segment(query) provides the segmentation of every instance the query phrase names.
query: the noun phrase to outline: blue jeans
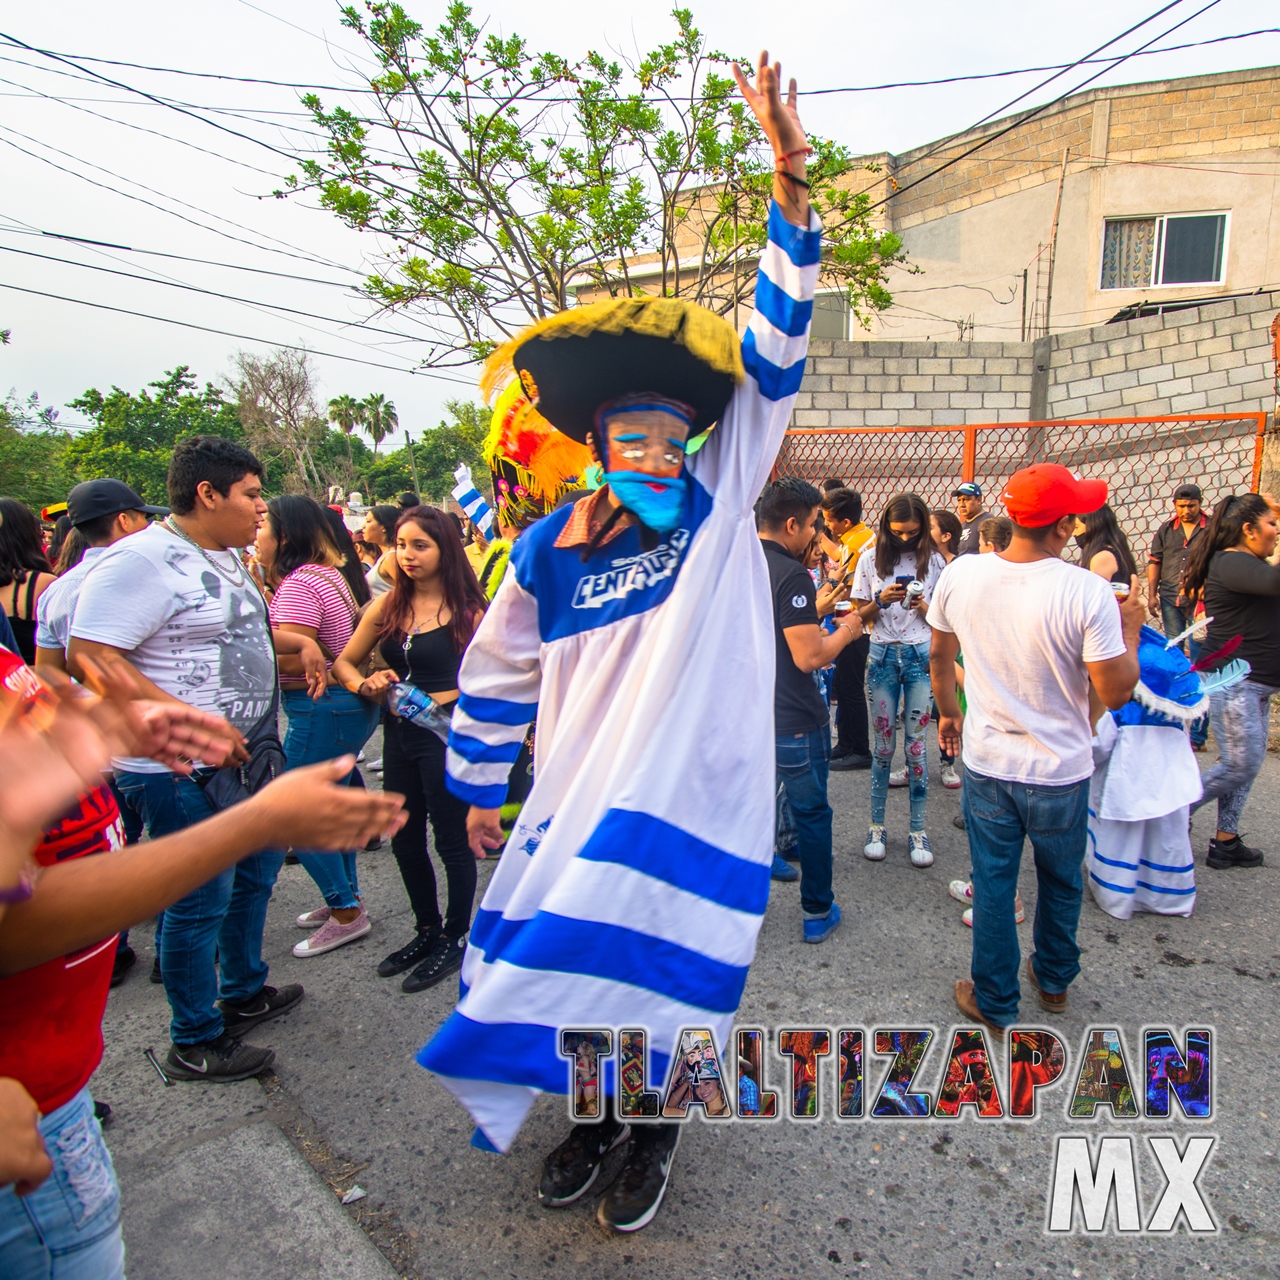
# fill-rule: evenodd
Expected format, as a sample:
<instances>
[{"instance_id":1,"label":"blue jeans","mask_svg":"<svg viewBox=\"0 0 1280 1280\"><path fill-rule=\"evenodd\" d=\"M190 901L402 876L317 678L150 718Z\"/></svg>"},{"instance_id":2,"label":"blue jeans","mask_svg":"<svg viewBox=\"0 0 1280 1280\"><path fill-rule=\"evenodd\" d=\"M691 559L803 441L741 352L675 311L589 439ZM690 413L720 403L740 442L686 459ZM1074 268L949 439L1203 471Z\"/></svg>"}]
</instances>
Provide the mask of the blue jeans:
<instances>
[{"instance_id":1,"label":"blue jeans","mask_svg":"<svg viewBox=\"0 0 1280 1280\"><path fill-rule=\"evenodd\" d=\"M333 759L342 754L358 754L377 726L380 707L339 687L330 687L319 701L313 700L305 690L282 690L282 701L288 720L288 728L283 742L288 768L292 769ZM326 904L332 908L347 909L359 906L356 852L323 852L294 849L295 853L322 893ZM355 770L346 778L346 785L352 785Z\"/></svg>"},{"instance_id":2,"label":"blue jeans","mask_svg":"<svg viewBox=\"0 0 1280 1280\"><path fill-rule=\"evenodd\" d=\"M0 1273L8 1280L124 1280L124 1253L120 1224L119 1193L111 1159L104 1143L88 1088L84 1088L68 1103L40 1119L39 1128L53 1164L53 1172L38 1189L19 1198L11 1185L0 1189Z\"/></svg>"},{"instance_id":3,"label":"blue jeans","mask_svg":"<svg viewBox=\"0 0 1280 1280\"><path fill-rule=\"evenodd\" d=\"M1020 996L1019 976L1020 954L1015 922L1015 898L1024 839L1031 841L1037 876L1037 898L1034 925L1034 968L1041 990L1050 993L1064 992L1080 971L1076 934L1083 892L1082 865L1086 849L1089 779L1063 786L1036 785L1002 781L965 769L962 802L972 860L973 906L973 946L971 970L979 1010L992 1022L1005 1027L1016 1023Z\"/></svg>"},{"instance_id":4,"label":"blue jeans","mask_svg":"<svg viewBox=\"0 0 1280 1280\"><path fill-rule=\"evenodd\" d=\"M890 772L896 746L896 720L899 704L903 703L905 749L910 801L910 831L924 831L928 788L926 732L931 716L932 698L929 668L929 644L880 644L873 642L869 651L866 678L873 733L873 757L871 775L871 824L884 824Z\"/></svg>"},{"instance_id":5,"label":"blue jeans","mask_svg":"<svg viewBox=\"0 0 1280 1280\"><path fill-rule=\"evenodd\" d=\"M832 889L832 831L833 813L826 796L831 749L829 727L824 726L809 733L775 736L775 757L778 777L785 789L785 801L789 804L797 836L796 848L801 870L800 892L802 911L807 918L821 918L828 914L834 900Z\"/></svg>"},{"instance_id":6,"label":"blue jeans","mask_svg":"<svg viewBox=\"0 0 1280 1280\"><path fill-rule=\"evenodd\" d=\"M1184 609L1162 594L1160 598L1161 620L1166 637L1170 638L1183 632L1194 620L1194 607L1188 607ZM1206 742L1209 723L1209 716L1203 716L1192 724L1190 734L1193 745L1202 746ZM1190 636L1181 646L1193 663L1200 657L1202 645Z\"/></svg>"},{"instance_id":7,"label":"blue jeans","mask_svg":"<svg viewBox=\"0 0 1280 1280\"><path fill-rule=\"evenodd\" d=\"M266 910L284 856L279 850L267 850L247 857L165 910L160 954L162 975L171 1010L171 1039L180 1046L216 1039L225 1027L215 998L236 1002L254 997L265 984L269 969L261 954ZM183 830L212 815L212 810L195 780L170 773L141 773L120 771L115 779L126 804L144 821L152 839ZM221 979L215 969L216 949Z\"/></svg>"}]
</instances>

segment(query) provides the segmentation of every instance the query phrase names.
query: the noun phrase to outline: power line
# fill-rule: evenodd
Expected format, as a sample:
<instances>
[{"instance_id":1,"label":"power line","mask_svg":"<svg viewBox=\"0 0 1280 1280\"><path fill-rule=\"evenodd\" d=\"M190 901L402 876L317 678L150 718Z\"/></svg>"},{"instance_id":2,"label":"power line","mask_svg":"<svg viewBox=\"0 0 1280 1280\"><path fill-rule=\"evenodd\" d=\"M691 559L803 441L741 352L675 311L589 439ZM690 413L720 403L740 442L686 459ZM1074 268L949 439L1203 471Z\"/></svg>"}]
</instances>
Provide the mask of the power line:
<instances>
[{"instance_id":1,"label":"power line","mask_svg":"<svg viewBox=\"0 0 1280 1280\"><path fill-rule=\"evenodd\" d=\"M63 54L67 58L77 61L191 78L294 89L371 95L376 93L373 89L327 83L282 81L268 78L239 76L214 72L205 72L78 54ZM929 87L1014 77L1021 75L1068 69L1097 62L1110 63L1111 59L1087 58L1071 64L1050 64L983 73L976 73L919 80L805 90L800 91L800 97L885 91L906 88ZM1280 28L1264 28L1154 49L1143 49L1130 56L1154 56L1271 34L1280 34ZM533 99L537 101L577 101L571 97ZM198 107L202 110L217 110L212 107ZM41 53L52 53L46 50L36 50Z\"/></svg>"},{"instance_id":2,"label":"power line","mask_svg":"<svg viewBox=\"0 0 1280 1280\"><path fill-rule=\"evenodd\" d=\"M295 156L261 140L240 132L216 121L210 120L195 111L167 102L147 92L115 80L91 69L79 66L73 61L58 54L38 49L0 31L0 37L18 47L65 64L116 88L132 93L197 120L225 133L269 150L291 161L296 160Z\"/></svg>"},{"instance_id":3,"label":"power line","mask_svg":"<svg viewBox=\"0 0 1280 1280\"><path fill-rule=\"evenodd\" d=\"M170 279L144 276L136 273L20 249L0 244L0 251L136 280L175 288L241 304L278 311L294 316L335 324L346 324L332 317L293 308L285 305L244 298ZM351 327L358 328L364 332L385 334L392 337L414 341L426 341L420 337L357 322L349 322Z\"/></svg>"},{"instance_id":4,"label":"power line","mask_svg":"<svg viewBox=\"0 0 1280 1280\"><path fill-rule=\"evenodd\" d=\"M933 177L1052 108L1107 72L1108 68L1103 68L1070 90L1021 116L1003 128L996 131L924 175L898 188L889 195L868 206L867 212L871 212ZM1201 8L1147 43L1153 43L1188 23L1218 4L1221 0L1211 0ZM1133 51L1114 60L1112 67L1119 66L1142 49ZM925 156L935 154L946 143L941 143ZM1164 7L1156 13L1166 12L1173 4ZM980 127L981 121L970 129ZM1149 18L1137 26L1145 25ZM1175 5L1181 0L1174 0Z\"/></svg>"},{"instance_id":5,"label":"power line","mask_svg":"<svg viewBox=\"0 0 1280 1280\"><path fill-rule=\"evenodd\" d=\"M415 376L432 376L443 380L474 387L474 380L457 378L428 369L418 369L393 366L357 357L322 351L313 348L266 339L129 309L29 288L0 281L0 288L111 312L150 320L281 349L285 349Z\"/></svg>"},{"instance_id":6,"label":"power line","mask_svg":"<svg viewBox=\"0 0 1280 1280\"><path fill-rule=\"evenodd\" d=\"M278 249L236 236L191 218L151 201L96 180L87 175L60 165L46 157L29 151L6 138L0 138L1 142L37 161L51 166L59 171L127 199L135 201L168 215L233 241L244 244L263 252L272 253L355 274L362 274L355 269L312 255L296 253L286 249ZM149 187L141 183L0 124L0 129L42 147L75 162L97 170L167 200L268 240L275 238Z\"/></svg>"},{"instance_id":7,"label":"power line","mask_svg":"<svg viewBox=\"0 0 1280 1280\"><path fill-rule=\"evenodd\" d=\"M0 214L21 225L25 230L11 232L11 234L32 235L92 247L134 253L255 274L305 283L322 285L347 291L355 287L341 282L314 277L308 277L262 268L147 249L37 228L6 215Z\"/></svg>"}]
</instances>

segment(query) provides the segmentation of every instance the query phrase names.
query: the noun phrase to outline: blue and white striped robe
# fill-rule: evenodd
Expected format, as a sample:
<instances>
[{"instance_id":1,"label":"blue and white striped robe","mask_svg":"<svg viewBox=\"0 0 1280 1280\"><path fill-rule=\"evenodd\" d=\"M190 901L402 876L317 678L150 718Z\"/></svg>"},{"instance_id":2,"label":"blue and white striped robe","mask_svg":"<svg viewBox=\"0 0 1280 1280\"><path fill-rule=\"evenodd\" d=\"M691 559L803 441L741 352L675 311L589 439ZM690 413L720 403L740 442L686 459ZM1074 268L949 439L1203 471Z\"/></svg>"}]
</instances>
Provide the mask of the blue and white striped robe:
<instances>
[{"instance_id":1,"label":"blue and white striped robe","mask_svg":"<svg viewBox=\"0 0 1280 1280\"><path fill-rule=\"evenodd\" d=\"M705 446L687 461L688 489L682 523L654 552L642 552L633 526L582 564L578 549L553 546L570 515L568 507L535 524L514 544L509 571L463 660L447 763L449 789L472 804L496 809L527 726L537 713L534 785L472 926L457 1008L418 1057L462 1102L493 1146L507 1151L538 1091L567 1092L569 1063L558 1051L558 1029L642 1027L649 1031L649 1088L661 1088L680 1028L710 1027L722 1049L742 993L768 896L774 814L774 630L768 577L752 510L778 452L804 369L821 238L816 214L806 231L788 224L774 205L742 353L747 376Z\"/></svg>"}]
</instances>

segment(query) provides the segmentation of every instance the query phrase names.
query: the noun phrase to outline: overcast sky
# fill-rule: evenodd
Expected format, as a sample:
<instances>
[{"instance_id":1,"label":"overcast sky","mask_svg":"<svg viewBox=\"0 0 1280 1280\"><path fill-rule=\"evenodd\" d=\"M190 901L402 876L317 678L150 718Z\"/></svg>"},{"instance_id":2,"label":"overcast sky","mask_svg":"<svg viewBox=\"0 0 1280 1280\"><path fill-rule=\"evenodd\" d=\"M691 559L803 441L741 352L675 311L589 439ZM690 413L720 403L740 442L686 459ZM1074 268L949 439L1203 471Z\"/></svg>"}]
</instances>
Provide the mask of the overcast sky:
<instances>
[{"instance_id":1,"label":"overcast sky","mask_svg":"<svg viewBox=\"0 0 1280 1280\"><path fill-rule=\"evenodd\" d=\"M237 347L265 353L276 342L316 349L322 397L382 391L396 402L402 424L416 433L438 422L445 399L476 396L470 373L411 375L414 342L356 327L370 316L367 305L337 287L140 254L143 249L350 284L376 252L376 245L305 202L269 199L291 165L279 155L125 91L81 78L63 63L0 45L0 282L245 335L228 337L0 288L0 329L12 329L11 345L0 349L0 388L60 406L90 386L136 389L185 363L203 380L221 380ZM904 5L695 0L694 17L716 46L731 54L752 55L765 44L803 91L965 75L1073 61L1157 10L1162 0L977 0L918 0ZM198 6L157 0L65 0L41 6L2 0L0 32L43 50L226 75L353 86L368 60L326 0L203 0ZM802 97L804 123L860 152L905 150L967 127L1036 85L1044 73L974 83ZM665 37L672 27L664 4L602 4L597 0L495 1L474 9L491 27L575 59L591 47L632 53ZM123 84L201 107L249 113L211 117L291 154L305 143L296 91L94 64L85 64ZM1280 63L1280 36L1270 34L1132 60L1094 83L1125 83ZM1183 43L1280 26L1276 0L1221 0L1161 43ZM1114 47L1124 53L1204 7L1206 0L1186 0ZM429 27L441 20L444 0L405 0L409 13ZM30 234L51 231L128 246L132 252L89 248ZM1018 104L1027 107L1079 83L1094 69L1076 71ZM136 273L149 279L134 280L28 256L17 250ZM163 278L250 301L222 300L152 282ZM264 301L317 316L289 316L254 304ZM413 325L384 319L376 323L408 334ZM74 425L80 415L63 408L62 421Z\"/></svg>"}]
</instances>

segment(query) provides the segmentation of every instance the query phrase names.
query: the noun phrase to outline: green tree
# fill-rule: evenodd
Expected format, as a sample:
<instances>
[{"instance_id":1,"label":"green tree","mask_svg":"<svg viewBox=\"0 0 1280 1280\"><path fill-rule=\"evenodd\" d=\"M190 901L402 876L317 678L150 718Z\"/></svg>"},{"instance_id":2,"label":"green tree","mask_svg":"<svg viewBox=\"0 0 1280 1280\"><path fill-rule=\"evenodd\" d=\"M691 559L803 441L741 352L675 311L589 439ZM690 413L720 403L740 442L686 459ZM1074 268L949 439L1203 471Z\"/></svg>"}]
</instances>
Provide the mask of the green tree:
<instances>
[{"instance_id":1,"label":"green tree","mask_svg":"<svg viewBox=\"0 0 1280 1280\"><path fill-rule=\"evenodd\" d=\"M147 502L162 504L166 501L165 483L173 447L184 437L201 434L244 440L236 404L210 382L200 391L196 378L185 364L170 371L135 395L114 385L106 396L93 387L69 405L93 421L93 428L68 442L66 460L79 480L110 476L128 482ZM283 478L280 466L268 467L268 481L278 486Z\"/></svg>"},{"instance_id":2,"label":"green tree","mask_svg":"<svg viewBox=\"0 0 1280 1280\"><path fill-rule=\"evenodd\" d=\"M393 434L398 425L398 416L394 403L386 399L385 395L378 393L369 395L360 404L362 428L370 435L373 442L373 452L376 458L378 447L387 436Z\"/></svg>"},{"instance_id":3,"label":"green tree","mask_svg":"<svg viewBox=\"0 0 1280 1280\"><path fill-rule=\"evenodd\" d=\"M363 423L363 412L361 404L352 395L344 394L329 400L328 405L328 420L337 427L347 439L348 447L348 460L354 465L354 460L350 448L350 439L353 431Z\"/></svg>"},{"instance_id":4,"label":"green tree","mask_svg":"<svg viewBox=\"0 0 1280 1280\"><path fill-rule=\"evenodd\" d=\"M674 10L675 36L631 65L590 51L577 62L552 52L534 53L521 37L484 34L464 2L450 3L443 24L429 33L392 0L366 0L344 8L342 22L363 38L382 71L368 80L367 111L325 107L315 93L302 100L327 138L324 157L299 160L301 174L287 180L292 191L310 190L349 227L375 233L388 250L365 290L380 306L411 311L429 323L424 365L449 365L475 360L526 323L570 306L581 289L617 297L651 293L690 298L727 316L751 301L755 262L764 244L773 159L752 114L736 93L727 55L709 49L687 9ZM843 290L860 319L892 303L884 282L889 265L904 261L900 239L872 227L868 196L855 191L861 166L839 145L818 139L808 172L811 200L823 219L827 246L823 284Z\"/></svg>"},{"instance_id":5,"label":"green tree","mask_svg":"<svg viewBox=\"0 0 1280 1280\"><path fill-rule=\"evenodd\" d=\"M488 489L488 473L482 452L482 446L489 427L491 411L484 406L452 399L444 405L451 421L442 421L435 427L427 430L413 445L423 497L439 504L448 498L455 485L454 471L460 463L466 463L471 469L477 489L484 494Z\"/></svg>"},{"instance_id":6,"label":"green tree","mask_svg":"<svg viewBox=\"0 0 1280 1280\"><path fill-rule=\"evenodd\" d=\"M79 478L68 464L67 449L72 435L57 424L58 410L40 405L38 396L33 395L24 402L11 393L0 405L0 495L16 498L34 509L64 500L69 490Z\"/></svg>"}]
</instances>

